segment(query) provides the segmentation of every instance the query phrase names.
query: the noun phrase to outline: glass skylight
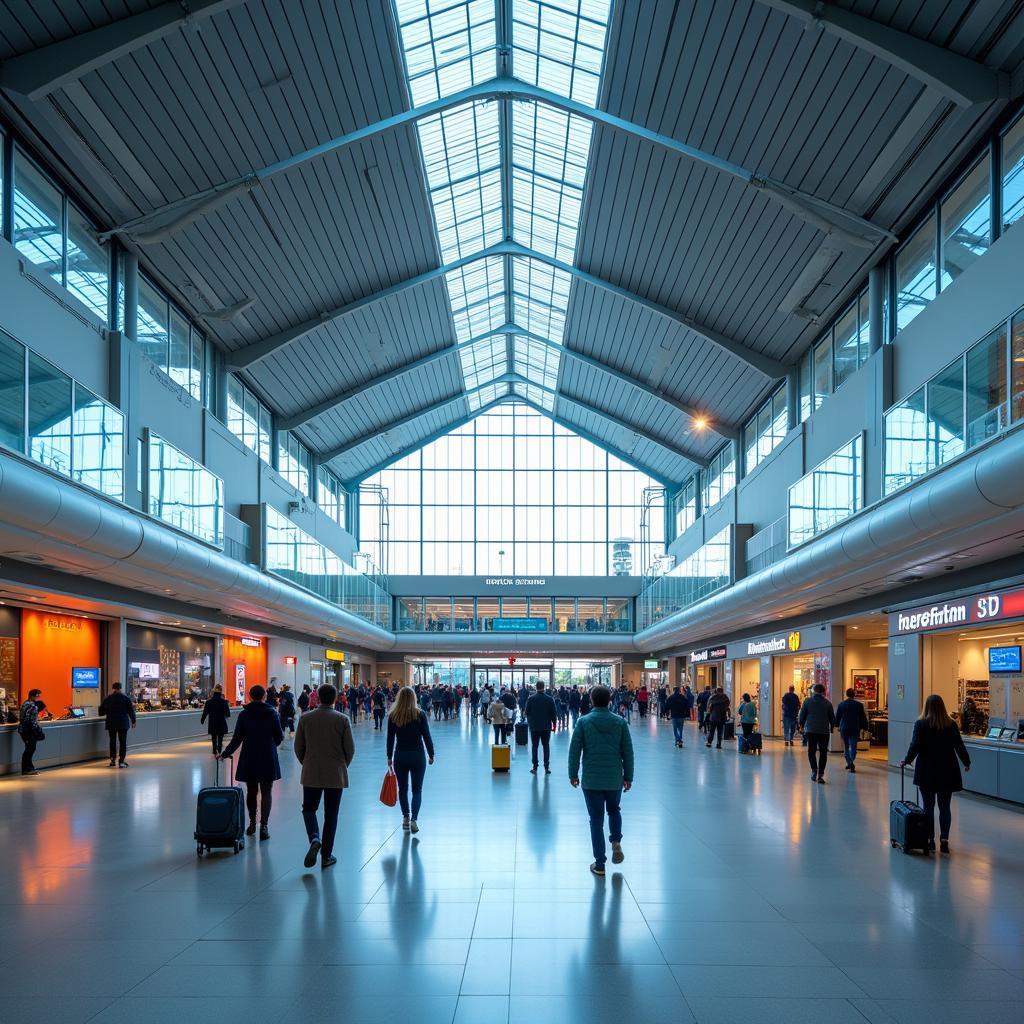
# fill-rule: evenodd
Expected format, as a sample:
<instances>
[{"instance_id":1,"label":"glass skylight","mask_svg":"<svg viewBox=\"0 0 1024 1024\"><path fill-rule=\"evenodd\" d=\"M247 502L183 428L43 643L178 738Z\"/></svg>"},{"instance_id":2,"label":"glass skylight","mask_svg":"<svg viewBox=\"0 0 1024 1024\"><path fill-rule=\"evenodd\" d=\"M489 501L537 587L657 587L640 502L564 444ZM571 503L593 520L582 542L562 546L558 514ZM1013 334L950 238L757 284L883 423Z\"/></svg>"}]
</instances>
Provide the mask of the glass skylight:
<instances>
[{"instance_id":1,"label":"glass skylight","mask_svg":"<svg viewBox=\"0 0 1024 1024\"><path fill-rule=\"evenodd\" d=\"M470 412L475 412L484 406L508 395L508 384L493 384L476 391L470 391L467 397L467 405Z\"/></svg>"},{"instance_id":2,"label":"glass skylight","mask_svg":"<svg viewBox=\"0 0 1024 1024\"><path fill-rule=\"evenodd\" d=\"M505 321L503 258L499 256L480 260L444 275L449 294L457 342L462 343L501 327Z\"/></svg>"},{"instance_id":3,"label":"glass skylight","mask_svg":"<svg viewBox=\"0 0 1024 1024\"><path fill-rule=\"evenodd\" d=\"M587 120L540 103L517 102L512 105L513 223L515 241L569 264L574 259L581 212L583 191L592 134L592 124Z\"/></svg>"},{"instance_id":4,"label":"glass skylight","mask_svg":"<svg viewBox=\"0 0 1024 1024\"><path fill-rule=\"evenodd\" d=\"M610 6L609 0L511 0L513 20L513 74L524 81L592 106L597 102Z\"/></svg>"},{"instance_id":5,"label":"glass skylight","mask_svg":"<svg viewBox=\"0 0 1024 1024\"><path fill-rule=\"evenodd\" d=\"M481 101L460 106L418 121L418 132L443 261L448 262L470 255L502 240L501 154L498 103Z\"/></svg>"},{"instance_id":6,"label":"glass skylight","mask_svg":"<svg viewBox=\"0 0 1024 1024\"><path fill-rule=\"evenodd\" d=\"M554 395L531 384L516 382L513 386L513 393L517 396L550 413L554 412Z\"/></svg>"},{"instance_id":7,"label":"glass skylight","mask_svg":"<svg viewBox=\"0 0 1024 1024\"><path fill-rule=\"evenodd\" d=\"M415 107L496 77L496 0L394 0L406 65L411 98Z\"/></svg>"},{"instance_id":8,"label":"glass skylight","mask_svg":"<svg viewBox=\"0 0 1024 1024\"><path fill-rule=\"evenodd\" d=\"M560 356L559 349L540 341L518 335L514 340L513 356L514 372L519 375L528 378L531 382L553 390L557 387Z\"/></svg>"},{"instance_id":9,"label":"glass skylight","mask_svg":"<svg viewBox=\"0 0 1024 1024\"><path fill-rule=\"evenodd\" d=\"M555 342L561 342L564 334L566 313L571 283L570 274L526 257L514 257L513 262L513 310L515 323L532 333L544 336Z\"/></svg>"},{"instance_id":10,"label":"glass skylight","mask_svg":"<svg viewBox=\"0 0 1024 1024\"><path fill-rule=\"evenodd\" d=\"M506 372L507 356L507 338L503 335L498 335L477 342L459 351L465 386L469 390L488 383Z\"/></svg>"}]
</instances>

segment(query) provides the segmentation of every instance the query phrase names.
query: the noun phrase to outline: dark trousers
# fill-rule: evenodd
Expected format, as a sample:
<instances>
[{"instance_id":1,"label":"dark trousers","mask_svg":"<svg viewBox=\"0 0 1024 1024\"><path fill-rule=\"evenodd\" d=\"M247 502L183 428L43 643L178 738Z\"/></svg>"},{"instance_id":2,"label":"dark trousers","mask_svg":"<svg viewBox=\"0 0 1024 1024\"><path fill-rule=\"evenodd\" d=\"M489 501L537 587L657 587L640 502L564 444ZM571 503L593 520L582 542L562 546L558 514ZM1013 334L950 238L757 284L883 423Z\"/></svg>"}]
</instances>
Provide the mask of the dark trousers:
<instances>
[{"instance_id":1,"label":"dark trousers","mask_svg":"<svg viewBox=\"0 0 1024 1024\"><path fill-rule=\"evenodd\" d=\"M815 734L807 734L807 745L808 757L812 771L823 775L827 763L829 739L828 734Z\"/></svg>"},{"instance_id":2,"label":"dark trousers","mask_svg":"<svg viewBox=\"0 0 1024 1024\"><path fill-rule=\"evenodd\" d=\"M123 763L126 759L127 729L108 730L109 748L109 756L112 763L116 759Z\"/></svg>"},{"instance_id":3,"label":"dark trousers","mask_svg":"<svg viewBox=\"0 0 1024 1024\"><path fill-rule=\"evenodd\" d=\"M395 751L393 765L397 780L400 807L404 815L414 820L418 818L422 800L422 789L427 765L425 752L421 751ZM412 794L411 805L408 791L411 785Z\"/></svg>"},{"instance_id":4,"label":"dark trousers","mask_svg":"<svg viewBox=\"0 0 1024 1024\"><path fill-rule=\"evenodd\" d=\"M505 725L493 724L494 734L494 744L501 744L507 741L509 727Z\"/></svg>"},{"instance_id":5,"label":"dark trousers","mask_svg":"<svg viewBox=\"0 0 1024 1024\"><path fill-rule=\"evenodd\" d=\"M220 754L223 747L224 734L211 734L212 751L214 755Z\"/></svg>"},{"instance_id":6,"label":"dark trousers","mask_svg":"<svg viewBox=\"0 0 1024 1024\"><path fill-rule=\"evenodd\" d=\"M706 720L706 713L698 708L698 732L705 732Z\"/></svg>"},{"instance_id":7,"label":"dark trousers","mask_svg":"<svg viewBox=\"0 0 1024 1024\"><path fill-rule=\"evenodd\" d=\"M640 718L642 719L646 717L648 708L648 702L638 702L639 714Z\"/></svg>"},{"instance_id":8,"label":"dark trousers","mask_svg":"<svg viewBox=\"0 0 1024 1024\"><path fill-rule=\"evenodd\" d=\"M373 712L375 727L378 731L382 729L385 715L384 708L376 707Z\"/></svg>"},{"instance_id":9,"label":"dark trousers","mask_svg":"<svg viewBox=\"0 0 1024 1024\"><path fill-rule=\"evenodd\" d=\"M938 791L921 788L921 795L927 822L927 833L929 839L934 840L934 818L936 802L938 804L939 816L940 839L944 840L948 839L951 826L951 807L952 791Z\"/></svg>"},{"instance_id":10,"label":"dark trousers","mask_svg":"<svg viewBox=\"0 0 1024 1024\"><path fill-rule=\"evenodd\" d=\"M24 749L21 761L21 769L23 775L34 770L33 758L38 742L34 735L21 733L24 745Z\"/></svg>"},{"instance_id":11,"label":"dark trousers","mask_svg":"<svg viewBox=\"0 0 1024 1024\"><path fill-rule=\"evenodd\" d=\"M323 788L303 786L302 816L309 841L320 837L322 857L327 858L332 855L336 832L343 789L337 788ZM324 818L322 832L318 825L318 812L322 797L324 805Z\"/></svg>"},{"instance_id":12,"label":"dark trousers","mask_svg":"<svg viewBox=\"0 0 1024 1024\"><path fill-rule=\"evenodd\" d=\"M272 806L272 793L273 781L263 782L246 784L246 801L250 822L255 821L257 816L257 798L259 801L259 820L261 826L267 826Z\"/></svg>"},{"instance_id":13,"label":"dark trousers","mask_svg":"<svg viewBox=\"0 0 1024 1024\"><path fill-rule=\"evenodd\" d=\"M717 746L721 746L724 731L725 721L717 721L706 720L707 738L707 745L710 746L717 735Z\"/></svg>"},{"instance_id":14,"label":"dark trousers","mask_svg":"<svg viewBox=\"0 0 1024 1024\"><path fill-rule=\"evenodd\" d=\"M622 790L607 791L584 789L583 791L589 816L593 852L596 864L603 866L606 861L606 848L604 834L604 817L607 812L611 842L616 843L622 840L622 820L620 808Z\"/></svg>"},{"instance_id":15,"label":"dark trousers","mask_svg":"<svg viewBox=\"0 0 1024 1024\"><path fill-rule=\"evenodd\" d=\"M535 769L538 765L538 744L541 744L543 748L544 764L546 769L550 767L550 744L551 730L531 730L532 754L532 764Z\"/></svg>"},{"instance_id":16,"label":"dark trousers","mask_svg":"<svg viewBox=\"0 0 1024 1024\"><path fill-rule=\"evenodd\" d=\"M754 730L754 723L747 723L743 722L741 725L742 732L744 737L749 737Z\"/></svg>"}]
</instances>

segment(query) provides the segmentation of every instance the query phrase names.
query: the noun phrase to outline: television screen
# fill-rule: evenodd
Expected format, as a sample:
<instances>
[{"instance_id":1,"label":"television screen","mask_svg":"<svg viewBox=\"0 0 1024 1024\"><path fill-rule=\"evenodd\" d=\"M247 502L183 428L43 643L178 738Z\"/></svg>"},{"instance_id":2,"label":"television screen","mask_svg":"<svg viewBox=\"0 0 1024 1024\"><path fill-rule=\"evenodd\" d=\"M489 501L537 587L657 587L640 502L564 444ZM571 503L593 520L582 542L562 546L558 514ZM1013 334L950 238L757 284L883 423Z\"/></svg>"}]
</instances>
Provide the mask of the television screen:
<instances>
[{"instance_id":1,"label":"television screen","mask_svg":"<svg viewBox=\"0 0 1024 1024\"><path fill-rule=\"evenodd\" d=\"M100 682L100 669L97 667L74 667L72 670L72 689L98 689Z\"/></svg>"},{"instance_id":2,"label":"television screen","mask_svg":"<svg viewBox=\"0 0 1024 1024\"><path fill-rule=\"evenodd\" d=\"M1022 669L1021 649L1020 645L1003 647L990 647L989 652L989 673L1021 673Z\"/></svg>"},{"instance_id":3,"label":"television screen","mask_svg":"<svg viewBox=\"0 0 1024 1024\"><path fill-rule=\"evenodd\" d=\"M137 675L140 680L158 680L160 676L160 667L159 663L138 662L133 662L129 668L137 671Z\"/></svg>"}]
</instances>

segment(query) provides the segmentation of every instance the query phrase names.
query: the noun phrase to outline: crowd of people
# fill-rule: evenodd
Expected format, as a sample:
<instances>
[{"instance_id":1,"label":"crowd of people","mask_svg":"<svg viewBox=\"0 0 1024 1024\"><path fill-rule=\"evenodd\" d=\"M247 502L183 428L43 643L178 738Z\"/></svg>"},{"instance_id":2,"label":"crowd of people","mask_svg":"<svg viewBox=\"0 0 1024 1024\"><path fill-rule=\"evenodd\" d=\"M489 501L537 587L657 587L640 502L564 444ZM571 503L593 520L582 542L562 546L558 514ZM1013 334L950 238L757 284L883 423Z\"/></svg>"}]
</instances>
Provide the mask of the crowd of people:
<instances>
[{"instance_id":1,"label":"crowd of people","mask_svg":"<svg viewBox=\"0 0 1024 1024\"><path fill-rule=\"evenodd\" d=\"M518 689L435 684L415 686L352 684L340 689L331 684L304 686L298 694L273 678L268 687L251 686L247 704L233 711L220 686L215 686L202 711L215 758L239 755L235 777L246 786L247 835L268 840L274 783L282 777L278 751L287 733L294 737L294 753L301 765L302 815L310 842L305 866L331 867L341 797L355 751L352 727L363 717L372 718L375 731L386 731L387 768L395 773L403 830L417 833L426 770L436 756L429 723L457 720L463 710L493 727L493 744L506 744L517 721L530 742L531 772L551 774L551 736L559 729L572 730L568 768L570 783L583 788L591 825L595 874L603 874L606 859L604 829L607 818L613 863L622 863L620 796L632 786L634 763L630 727L634 706L641 720L653 715L671 721L674 746L683 749L686 723L694 719L706 746L719 748L735 725L730 699L722 687L707 686L695 695L688 684L658 690L560 685L549 690L542 681ZM952 794L963 789L961 769L970 770L970 756L939 695L930 695L901 765L914 764L914 784L920 789L928 823L929 847L935 849L935 809L939 816L939 845L948 854ZM831 735L839 731L848 773L855 774L858 743L868 726L866 710L851 688L835 707L819 682L802 701L791 685L780 701L783 745L795 746L798 731L807 750L812 782L824 784ZM110 767L126 767L127 735L135 723L134 705L116 682L99 707L110 738ZM24 744L22 775L37 775L32 759L48 713L41 689L32 689L19 711L19 732ZM753 747L759 712L757 702L745 692L737 709L741 750ZM321 803L324 809L322 828L317 820ZM223 745L233 720L231 740Z\"/></svg>"}]
</instances>

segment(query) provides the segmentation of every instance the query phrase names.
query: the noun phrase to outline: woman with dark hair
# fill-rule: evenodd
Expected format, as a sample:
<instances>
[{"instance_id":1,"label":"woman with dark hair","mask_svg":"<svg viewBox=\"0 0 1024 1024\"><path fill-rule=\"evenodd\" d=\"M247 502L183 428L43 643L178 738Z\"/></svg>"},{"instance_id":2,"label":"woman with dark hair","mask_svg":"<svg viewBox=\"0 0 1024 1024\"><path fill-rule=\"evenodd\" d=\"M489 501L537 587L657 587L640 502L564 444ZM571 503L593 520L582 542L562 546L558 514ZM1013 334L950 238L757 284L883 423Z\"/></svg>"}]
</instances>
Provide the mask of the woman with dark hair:
<instances>
[{"instance_id":1,"label":"woman with dark hair","mask_svg":"<svg viewBox=\"0 0 1024 1024\"><path fill-rule=\"evenodd\" d=\"M399 800L403 816L403 829L415 833L420 830L417 821L422 799L422 790L427 764L434 763L434 750L427 715L418 705L415 691L410 687L404 687L399 694L388 716L386 745L388 766L394 769L397 779ZM410 782L412 795L411 804L409 798Z\"/></svg>"},{"instance_id":2,"label":"woman with dark hair","mask_svg":"<svg viewBox=\"0 0 1024 1024\"><path fill-rule=\"evenodd\" d=\"M951 795L963 789L960 763L969 772L970 757L961 737L960 731L948 714L941 695L933 694L926 699L922 716L915 723L911 742L901 767L916 762L913 781L920 790L926 815L930 850L935 850L934 829L934 814L937 802L939 811L940 847L942 853L950 853L948 841L951 822Z\"/></svg>"},{"instance_id":3,"label":"woman with dark hair","mask_svg":"<svg viewBox=\"0 0 1024 1024\"><path fill-rule=\"evenodd\" d=\"M757 706L748 693L743 693L738 709L743 737L748 739L753 732L757 721Z\"/></svg>"},{"instance_id":4,"label":"woman with dark hair","mask_svg":"<svg viewBox=\"0 0 1024 1024\"><path fill-rule=\"evenodd\" d=\"M222 685L216 684L213 689L211 696L205 703L201 717L200 724L208 721L208 734L211 738L213 752L214 756L220 755L223 745L223 739L228 731L227 721L231 716L230 705L223 695Z\"/></svg>"},{"instance_id":5,"label":"woman with dark hair","mask_svg":"<svg viewBox=\"0 0 1024 1024\"><path fill-rule=\"evenodd\" d=\"M272 802L272 784L282 777L277 748L283 742L284 736L278 712L265 703L266 691L262 685L253 685L249 691L250 702L239 711L231 741L220 756L223 760L242 747L235 776L240 781L246 783L246 799L249 817L247 835L255 835L257 826L257 805L259 808L259 838L264 841L270 838L268 825Z\"/></svg>"}]
</instances>

